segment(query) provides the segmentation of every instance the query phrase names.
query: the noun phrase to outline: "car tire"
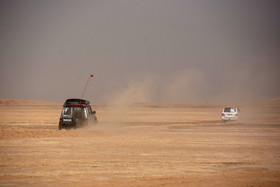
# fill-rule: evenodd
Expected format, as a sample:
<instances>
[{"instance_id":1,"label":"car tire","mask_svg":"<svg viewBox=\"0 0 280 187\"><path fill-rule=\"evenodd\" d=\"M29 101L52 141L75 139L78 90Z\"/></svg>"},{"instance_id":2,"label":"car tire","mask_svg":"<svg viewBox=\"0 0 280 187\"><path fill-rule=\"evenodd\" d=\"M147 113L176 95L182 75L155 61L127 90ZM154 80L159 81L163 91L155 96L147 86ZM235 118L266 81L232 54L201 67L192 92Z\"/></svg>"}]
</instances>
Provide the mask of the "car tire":
<instances>
[{"instance_id":1,"label":"car tire","mask_svg":"<svg viewBox=\"0 0 280 187\"><path fill-rule=\"evenodd\" d=\"M94 120L95 123L98 123L97 117L95 117Z\"/></svg>"},{"instance_id":2,"label":"car tire","mask_svg":"<svg viewBox=\"0 0 280 187\"><path fill-rule=\"evenodd\" d=\"M62 130L63 129L62 124L59 124L59 128L57 129Z\"/></svg>"}]
</instances>

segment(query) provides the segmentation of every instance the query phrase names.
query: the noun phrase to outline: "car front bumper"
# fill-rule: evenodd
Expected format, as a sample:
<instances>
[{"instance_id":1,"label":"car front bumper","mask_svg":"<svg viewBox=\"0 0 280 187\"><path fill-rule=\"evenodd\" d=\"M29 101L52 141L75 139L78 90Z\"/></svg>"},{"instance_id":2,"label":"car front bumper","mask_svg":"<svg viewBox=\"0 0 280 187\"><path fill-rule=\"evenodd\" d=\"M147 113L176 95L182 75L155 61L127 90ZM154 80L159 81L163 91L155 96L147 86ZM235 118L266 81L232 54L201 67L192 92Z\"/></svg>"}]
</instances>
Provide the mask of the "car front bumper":
<instances>
[{"instance_id":1,"label":"car front bumper","mask_svg":"<svg viewBox=\"0 0 280 187\"><path fill-rule=\"evenodd\" d=\"M225 121L236 120L238 120L238 117L234 116L235 117L230 117L222 116L221 119Z\"/></svg>"}]
</instances>

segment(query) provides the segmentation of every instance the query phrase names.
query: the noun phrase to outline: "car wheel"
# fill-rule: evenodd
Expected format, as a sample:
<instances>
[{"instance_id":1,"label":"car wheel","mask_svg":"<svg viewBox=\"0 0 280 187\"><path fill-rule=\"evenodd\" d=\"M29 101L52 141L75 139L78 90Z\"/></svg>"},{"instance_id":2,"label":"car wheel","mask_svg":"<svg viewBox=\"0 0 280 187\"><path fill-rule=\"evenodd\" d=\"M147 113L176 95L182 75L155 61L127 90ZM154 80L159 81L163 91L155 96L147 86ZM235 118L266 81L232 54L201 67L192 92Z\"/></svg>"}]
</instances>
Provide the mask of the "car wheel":
<instances>
[{"instance_id":1,"label":"car wheel","mask_svg":"<svg viewBox=\"0 0 280 187\"><path fill-rule=\"evenodd\" d=\"M59 124L59 128L57 129L62 130L63 129L63 125L61 124Z\"/></svg>"},{"instance_id":2,"label":"car wheel","mask_svg":"<svg viewBox=\"0 0 280 187\"><path fill-rule=\"evenodd\" d=\"M95 117L94 120L95 123L98 123L97 117Z\"/></svg>"}]
</instances>

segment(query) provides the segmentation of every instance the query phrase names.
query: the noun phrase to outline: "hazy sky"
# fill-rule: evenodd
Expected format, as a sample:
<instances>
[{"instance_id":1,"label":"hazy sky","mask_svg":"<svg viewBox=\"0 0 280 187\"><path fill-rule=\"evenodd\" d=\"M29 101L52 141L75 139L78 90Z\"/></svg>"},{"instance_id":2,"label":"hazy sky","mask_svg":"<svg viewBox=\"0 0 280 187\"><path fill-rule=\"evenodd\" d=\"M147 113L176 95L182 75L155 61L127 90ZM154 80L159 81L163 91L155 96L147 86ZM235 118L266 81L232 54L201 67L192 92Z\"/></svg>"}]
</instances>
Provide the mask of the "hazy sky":
<instances>
[{"instance_id":1,"label":"hazy sky","mask_svg":"<svg viewBox=\"0 0 280 187\"><path fill-rule=\"evenodd\" d=\"M91 0L0 0L0 89L0 98L29 99L47 101L64 102L65 98L80 97L89 75L94 73L94 78L89 82L85 97L93 103L99 104L117 101L126 102L178 103L199 102L219 102L230 101L239 102L266 99L280 96L280 0L143 0Z\"/></svg>"}]
</instances>

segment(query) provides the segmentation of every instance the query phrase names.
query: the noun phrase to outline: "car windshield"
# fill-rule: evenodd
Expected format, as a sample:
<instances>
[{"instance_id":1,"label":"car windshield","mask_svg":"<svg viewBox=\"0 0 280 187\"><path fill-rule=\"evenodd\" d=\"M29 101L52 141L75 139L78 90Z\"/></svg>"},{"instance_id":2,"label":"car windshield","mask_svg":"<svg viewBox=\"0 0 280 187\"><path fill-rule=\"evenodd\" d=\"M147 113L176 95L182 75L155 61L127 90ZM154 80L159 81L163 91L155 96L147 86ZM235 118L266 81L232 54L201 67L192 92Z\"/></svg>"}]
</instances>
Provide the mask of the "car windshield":
<instances>
[{"instance_id":1,"label":"car windshield","mask_svg":"<svg viewBox=\"0 0 280 187\"><path fill-rule=\"evenodd\" d=\"M235 108L233 108L227 107L229 108L224 108L224 112L235 112L236 111Z\"/></svg>"}]
</instances>

